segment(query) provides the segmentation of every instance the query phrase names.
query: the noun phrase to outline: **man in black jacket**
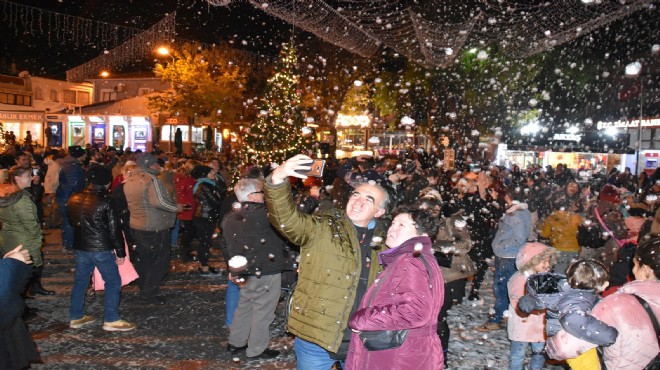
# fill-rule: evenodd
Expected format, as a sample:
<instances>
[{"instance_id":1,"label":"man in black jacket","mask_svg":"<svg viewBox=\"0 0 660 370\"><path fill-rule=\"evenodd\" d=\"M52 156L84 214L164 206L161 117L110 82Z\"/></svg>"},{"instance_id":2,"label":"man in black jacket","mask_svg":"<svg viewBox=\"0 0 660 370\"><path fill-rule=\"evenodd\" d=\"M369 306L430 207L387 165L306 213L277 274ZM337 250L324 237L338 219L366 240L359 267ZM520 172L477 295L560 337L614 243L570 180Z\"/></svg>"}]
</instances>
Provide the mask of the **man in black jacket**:
<instances>
[{"instance_id":1,"label":"man in black jacket","mask_svg":"<svg viewBox=\"0 0 660 370\"><path fill-rule=\"evenodd\" d=\"M233 353L245 350L247 358L275 358L281 353L268 348L269 338L269 325L273 321L280 295L281 283L281 272L288 268L290 261L284 240L270 225L264 200L263 181L255 179L242 179L237 182L234 190L241 207L226 215L221 224L230 257L241 255L247 259L246 269L237 275L245 280L245 285L241 287L239 303L234 316L230 330L228 350ZM234 272L229 277L235 283L240 284Z\"/></svg>"},{"instance_id":2,"label":"man in black jacket","mask_svg":"<svg viewBox=\"0 0 660 370\"><path fill-rule=\"evenodd\" d=\"M126 253L118 221L110 204L110 199L107 190L112 180L112 175L110 170L102 166L93 166L87 173L87 177L90 184L83 192L74 194L67 204L68 215L73 227L73 246L76 262L74 283L71 295L70 318L70 327L76 329L82 327L95 321L95 317L84 314L84 305L85 295L94 267L98 268L105 283L104 306L104 320L103 329L107 331L129 331L136 328L135 324L121 320L119 309L121 282L118 266L125 262Z\"/></svg>"}]
</instances>

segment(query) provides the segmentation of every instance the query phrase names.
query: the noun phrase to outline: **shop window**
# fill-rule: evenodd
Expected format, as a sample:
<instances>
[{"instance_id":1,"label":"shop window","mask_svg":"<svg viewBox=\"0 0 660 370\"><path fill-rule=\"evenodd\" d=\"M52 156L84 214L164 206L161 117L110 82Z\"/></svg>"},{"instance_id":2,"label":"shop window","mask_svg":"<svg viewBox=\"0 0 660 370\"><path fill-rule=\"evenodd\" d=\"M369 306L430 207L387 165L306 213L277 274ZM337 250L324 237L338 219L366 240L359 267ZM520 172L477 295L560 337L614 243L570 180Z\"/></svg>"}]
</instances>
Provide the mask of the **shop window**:
<instances>
[{"instance_id":1,"label":"shop window","mask_svg":"<svg viewBox=\"0 0 660 370\"><path fill-rule=\"evenodd\" d=\"M59 95L57 91L58 90L51 89L50 92L50 101L55 102L59 102Z\"/></svg>"},{"instance_id":2,"label":"shop window","mask_svg":"<svg viewBox=\"0 0 660 370\"><path fill-rule=\"evenodd\" d=\"M76 91L72 90L64 90L63 93L63 102L67 104L76 104Z\"/></svg>"},{"instance_id":3,"label":"shop window","mask_svg":"<svg viewBox=\"0 0 660 370\"><path fill-rule=\"evenodd\" d=\"M44 100L43 95L43 89L38 87L34 89L34 99L37 100Z\"/></svg>"},{"instance_id":4,"label":"shop window","mask_svg":"<svg viewBox=\"0 0 660 370\"><path fill-rule=\"evenodd\" d=\"M101 97L100 101L104 102L105 101L109 101L116 100L117 96L116 92L113 90L102 90L101 93Z\"/></svg>"}]
</instances>

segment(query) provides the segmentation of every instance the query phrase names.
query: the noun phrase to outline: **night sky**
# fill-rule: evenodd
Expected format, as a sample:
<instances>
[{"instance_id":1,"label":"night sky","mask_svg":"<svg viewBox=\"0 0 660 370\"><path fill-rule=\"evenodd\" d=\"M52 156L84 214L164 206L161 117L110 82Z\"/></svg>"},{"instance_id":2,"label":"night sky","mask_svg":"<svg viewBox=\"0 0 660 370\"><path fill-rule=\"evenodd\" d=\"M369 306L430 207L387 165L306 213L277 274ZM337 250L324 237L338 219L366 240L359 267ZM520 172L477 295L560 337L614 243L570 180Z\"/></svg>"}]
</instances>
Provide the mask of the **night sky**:
<instances>
[{"instance_id":1,"label":"night sky","mask_svg":"<svg viewBox=\"0 0 660 370\"><path fill-rule=\"evenodd\" d=\"M173 11L177 11L177 38L198 41L210 44L221 42L230 42L235 48L272 56L277 54L281 42L289 37L291 27L243 2L235 2L229 7L213 7L200 0L155 0L146 2L141 0L64 0L56 1L18 0L17 3L50 10L56 12L138 29L146 29ZM34 22L32 27L23 27L24 22L19 19L18 25L8 26L6 3L0 2L0 17L4 18L0 24L1 52L0 73L10 74L14 62L16 71L28 70L32 75L48 76L63 79L65 71L99 55L102 51L99 45L77 43L57 40L49 45ZM55 26L51 25L52 30L56 30Z\"/></svg>"},{"instance_id":2,"label":"night sky","mask_svg":"<svg viewBox=\"0 0 660 370\"><path fill-rule=\"evenodd\" d=\"M537 85L552 93L552 99L546 108L549 116L573 118L577 116L614 118L622 115L635 117L638 104L634 99L627 103L628 108L615 101L617 92L627 84L633 84L623 74L623 66L634 60L642 60L645 72L645 103L648 114L658 114L660 99L658 67L660 59L660 52L652 53L652 46L660 44L660 18L654 3L647 8L567 43L547 51L551 63L539 67L544 69ZM177 12L177 39L199 41L210 44L227 42L234 48L272 57L276 56L283 41L289 41L294 27L258 9L244 1L235 0L228 6L214 7L202 0L16 0L16 3L135 29L147 29L173 10ZM38 27L36 20L30 21L30 14L24 14L8 20L10 4L0 1L0 74L16 75L24 69L33 75L64 79L66 71L102 54L105 47L96 40L87 43L71 41L68 36L48 41L43 32L58 32L56 25ZM584 78L593 80L580 88L590 89L596 101L586 104L572 94L570 84ZM155 54L126 67L125 72L151 70L157 60ZM380 68L391 66L394 71L401 73L400 64L386 59L393 54L391 50L383 53L384 62L376 65ZM468 89L473 82L463 76L455 75L448 84L460 84L459 89ZM456 6L457 18L468 12L466 2L461 0L453 0L445 3ZM309 40L311 36L296 28L297 41ZM346 53L345 64L350 67L353 59L361 57ZM475 0L472 5L480 3Z\"/></svg>"}]
</instances>

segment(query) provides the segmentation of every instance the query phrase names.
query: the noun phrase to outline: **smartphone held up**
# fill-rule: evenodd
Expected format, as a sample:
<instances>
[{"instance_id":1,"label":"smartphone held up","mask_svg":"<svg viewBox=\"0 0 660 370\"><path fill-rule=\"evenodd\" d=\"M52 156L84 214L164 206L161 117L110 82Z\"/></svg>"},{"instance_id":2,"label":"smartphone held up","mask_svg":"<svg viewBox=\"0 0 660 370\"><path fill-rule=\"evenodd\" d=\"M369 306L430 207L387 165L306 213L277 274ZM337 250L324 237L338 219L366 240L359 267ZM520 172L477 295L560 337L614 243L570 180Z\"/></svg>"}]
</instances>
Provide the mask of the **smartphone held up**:
<instances>
[{"instance_id":1,"label":"smartphone held up","mask_svg":"<svg viewBox=\"0 0 660 370\"><path fill-rule=\"evenodd\" d=\"M325 166L325 160L319 159L314 159L309 170L296 170L297 173L308 176L315 177L322 177Z\"/></svg>"}]
</instances>

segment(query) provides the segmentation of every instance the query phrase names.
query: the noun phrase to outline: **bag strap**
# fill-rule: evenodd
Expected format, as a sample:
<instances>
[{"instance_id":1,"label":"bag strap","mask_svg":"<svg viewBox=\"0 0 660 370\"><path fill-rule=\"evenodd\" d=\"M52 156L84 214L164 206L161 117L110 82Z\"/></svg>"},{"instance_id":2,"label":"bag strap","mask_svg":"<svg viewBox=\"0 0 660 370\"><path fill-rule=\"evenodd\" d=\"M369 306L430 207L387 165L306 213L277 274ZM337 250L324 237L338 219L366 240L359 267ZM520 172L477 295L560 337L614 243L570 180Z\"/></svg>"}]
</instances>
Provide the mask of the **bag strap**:
<instances>
[{"instance_id":1,"label":"bag strap","mask_svg":"<svg viewBox=\"0 0 660 370\"><path fill-rule=\"evenodd\" d=\"M600 224L609 235L616 241L620 248L621 247L625 244L625 243L616 238L613 233L606 225L602 219L599 212L597 207L594 208L594 213L595 213Z\"/></svg>"},{"instance_id":2,"label":"bag strap","mask_svg":"<svg viewBox=\"0 0 660 370\"><path fill-rule=\"evenodd\" d=\"M647 301L637 295L633 294L632 294L639 302L643 307L647 313L651 320L654 328L659 347L660 347L660 325L659 325L656 317Z\"/></svg>"},{"instance_id":3,"label":"bag strap","mask_svg":"<svg viewBox=\"0 0 660 370\"><path fill-rule=\"evenodd\" d=\"M379 291L383 281L388 274L390 270L386 269L383 273L383 277L381 278L379 283L373 291L368 300L366 305L367 307L371 305L371 302L374 297L378 291ZM425 266L428 274L429 276L429 288L432 289L432 273L426 259L421 253L418 257L421 259Z\"/></svg>"}]
</instances>

